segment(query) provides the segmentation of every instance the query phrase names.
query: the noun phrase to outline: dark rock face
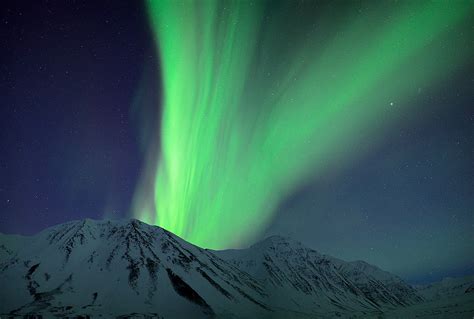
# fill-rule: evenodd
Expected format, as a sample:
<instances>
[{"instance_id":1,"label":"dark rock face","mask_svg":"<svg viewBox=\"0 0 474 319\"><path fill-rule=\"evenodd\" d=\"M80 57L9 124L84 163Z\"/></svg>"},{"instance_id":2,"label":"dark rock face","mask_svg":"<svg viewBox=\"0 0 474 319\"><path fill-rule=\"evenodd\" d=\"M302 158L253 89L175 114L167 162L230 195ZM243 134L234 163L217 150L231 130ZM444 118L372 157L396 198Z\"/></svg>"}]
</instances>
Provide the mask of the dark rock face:
<instances>
[{"instance_id":1,"label":"dark rock face","mask_svg":"<svg viewBox=\"0 0 474 319\"><path fill-rule=\"evenodd\" d=\"M203 308L203 312L213 317L215 314L211 307L207 304L205 300L180 277L174 273L171 269L167 268L166 270L169 278L175 290L179 295L196 304Z\"/></svg>"}]
</instances>

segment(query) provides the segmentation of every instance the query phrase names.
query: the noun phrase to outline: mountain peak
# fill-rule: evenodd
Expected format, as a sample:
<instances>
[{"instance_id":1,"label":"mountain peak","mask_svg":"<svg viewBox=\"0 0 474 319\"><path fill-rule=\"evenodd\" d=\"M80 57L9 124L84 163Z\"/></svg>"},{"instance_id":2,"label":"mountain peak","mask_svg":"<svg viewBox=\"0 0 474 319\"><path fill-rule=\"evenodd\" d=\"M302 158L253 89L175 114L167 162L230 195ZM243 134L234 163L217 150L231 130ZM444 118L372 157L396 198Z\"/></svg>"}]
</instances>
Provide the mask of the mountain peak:
<instances>
[{"instance_id":1,"label":"mountain peak","mask_svg":"<svg viewBox=\"0 0 474 319\"><path fill-rule=\"evenodd\" d=\"M301 249L305 249L312 250L301 243L301 242L289 237L280 235L272 235L253 245L249 248L258 248L266 250L268 249L275 250L282 250Z\"/></svg>"},{"instance_id":2,"label":"mountain peak","mask_svg":"<svg viewBox=\"0 0 474 319\"><path fill-rule=\"evenodd\" d=\"M248 311L249 317L265 317L269 311L301 311L311 314L322 309L326 311L379 311L380 307L411 304L419 299L414 291L402 281L392 280L394 276L362 261L347 262L323 255L291 238L277 235L271 236L246 249L237 250L215 251L200 248L159 227L150 225L135 219L119 220L103 220L84 219L69 222L49 228L34 236L21 238L5 235L0 248L0 285L6 289L0 291L0 313L19 315L38 312L46 314L56 312L62 316L105 314L110 317L139 311L144 314L177 318L199 313L207 317L211 314Z\"/></svg>"},{"instance_id":3,"label":"mountain peak","mask_svg":"<svg viewBox=\"0 0 474 319\"><path fill-rule=\"evenodd\" d=\"M299 242L287 236L279 235L272 235L268 237L267 237L261 241L263 242L267 241L275 243L299 243Z\"/></svg>"},{"instance_id":4,"label":"mountain peak","mask_svg":"<svg viewBox=\"0 0 474 319\"><path fill-rule=\"evenodd\" d=\"M58 314L62 317L107 313L106 318L138 311L151 317L182 318L192 313L195 318L208 317L217 311L227 311L235 307L245 307L252 313L267 311L263 301L265 292L258 282L247 274L232 266L208 251L190 244L164 229L144 223L135 219L117 221L84 219L70 222L49 228L23 242L5 245L0 251L5 260L0 260L0 283L5 289L0 292L0 314L8 313L19 316L27 313ZM16 278L6 282L4 278Z\"/></svg>"}]
</instances>

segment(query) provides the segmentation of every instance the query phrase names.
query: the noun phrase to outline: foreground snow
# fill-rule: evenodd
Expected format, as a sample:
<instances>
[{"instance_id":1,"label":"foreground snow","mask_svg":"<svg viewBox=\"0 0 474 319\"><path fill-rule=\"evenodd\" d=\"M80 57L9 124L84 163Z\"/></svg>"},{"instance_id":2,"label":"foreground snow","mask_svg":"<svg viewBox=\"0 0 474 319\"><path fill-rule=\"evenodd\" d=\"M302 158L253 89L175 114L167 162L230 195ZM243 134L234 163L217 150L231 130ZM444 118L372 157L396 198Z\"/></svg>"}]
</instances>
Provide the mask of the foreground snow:
<instances>
[{"instance_id":1,"label":"foreground snow","mask_svg":"<svg viewBox=\"0 0 474 319\"><path fill-rule=\"evenodd\" d=\"M469 319L474 317L474 294L470 293L471 294L464 294L432 301L428 301L407 307L393 309L385 312L381 315L365 316L368 318L401 318L399 319L412 318L459 319Z\"/></svg>"}]
</instances>

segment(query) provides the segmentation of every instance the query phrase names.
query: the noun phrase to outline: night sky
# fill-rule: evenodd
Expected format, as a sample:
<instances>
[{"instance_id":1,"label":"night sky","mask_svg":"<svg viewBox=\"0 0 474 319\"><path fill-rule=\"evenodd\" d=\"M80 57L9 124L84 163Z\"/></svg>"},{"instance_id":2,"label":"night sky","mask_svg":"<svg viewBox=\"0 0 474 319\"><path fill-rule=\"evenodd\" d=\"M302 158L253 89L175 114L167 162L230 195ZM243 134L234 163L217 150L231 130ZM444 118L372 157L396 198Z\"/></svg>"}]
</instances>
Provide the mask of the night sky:
<instances>
[{"instance_id":1,"label":"night sky","mask_svg":"<svg viewBox=\"0 0 474 319\"><path fill-rule=\"evenodd\" d=\"M206 15L182 21L181 11L134 1L80 1L68 2L26 1L2 1L0 13L1 108L0 127L0 233L32 234L52 225L81 218L138 218L167 228L192 241L214 249L218 237L227 235L218 248L244 246L272 234L288 235L321 252L349 260L363 259L416 283L474 273L474 60L458 58L452 62L437 59L453 52L473 57L472 12L460 23L446 21L451 37L438 37L413 53L409 44L400 49L418 57L398 64L396 54L383 65L395 65L379 75L394 82L375 83L368 74L360 80L378 92L348 96L353 89L344 77L345 71L371 69L370 53L357 29L343 29L356 14L372 17L367 23L387 23L387 37L392 36L384 15L391 17L399 7L391 5L374 9L362 4L306 2L266 2L261 15L244 6L237 24L219 25L246 46L226 46L225 33L209 33L207 51L182 34L203 24L203 40L213 25ZM380 105L363 109L359 139L339 138L337 132L351 126L351 113L345 109L322 118L335 125L327 128L323 137L293 134L307 116L285 118L300 111L287 103L303 92L307 95L320 80L309 73L313 67L324 74L339 76L341 83L330 80L328 92L352 104ZM217 106L228 103L242 85L242 102L224 109L221 116L203 109L209 100L193 97L193 92L220 90L229 91L212 100ZM280 84L278 75L297 68L290 62L296 55L309 74L301 73L302 84L282 86L280 99L265 98ZM178 177L169 178L170 157L183 146L186 164L177 159L179 172L193 171L185 180L199 181L185 193ZM244 75L228 71L230 78L219 78L219 64L224 65L230 55L227 70L240 70L245 63L251 71ZM289 159L282 164L263 153L262 149L271 153L284 148ZM355 38L361 41L350 44L358 61L335 50ZM221 136L217 148L212 141L215 131L200 128L202 123L228 135L230 143ZM233 20L233 6L216 8L216 17ZM317 65L311 52L320 50L331 53L325 64ZM446 66L424 78L425 67L432 60ZM228 233L239 226L234 219L244 220L253 232ZM238 139L231 133L242 128L233 121L241 116L246 124ZM323 150L330 160L323 160L305 149ZM177 86L175 104L163 103L163 96L171 96ZM202 59L204 67L188 73L186 69ZM253 59L242 58L255 47L258 53ZM327 113L313 111L308 103L309 114L316 117ZM308 97L308 101L328 102L322 97ZM180 77L179 85L171 86L168 80ZM192 108L185 108L186 97L193 101ZM259 33L254 31L252 22L262 26ZM403 81L417 85L404 90ZM378 30L364 33L369 40ZM166 29L176 23L175 34ZM157 202L149 205L150 193ZM309 142L300 145L302 135ZM412 88L415 96L406 97ZM341 71L331 68L342 64ZM234 207L247 212L233 212Z\"/></svg>"},{"instance_id":2,"label":"night sky","mask_svg":"<svg viewBox=\"0 0 474 319\"><path fill-rule=\"evenodd\" d=\"M127 0L119 4L115 1L83 1L72 4L34 1L2 3L1 78L2 114L1 120L1 170L0 174L1 230L6 232L31 234L50 225L84 217L101 218L105 212L115 216L126 216L143 160L138 141L139 134L134 123L133 108L138 85L144 74L145 66L154 60L154 53L142 6Z\"/></svg>"}]
</instances>

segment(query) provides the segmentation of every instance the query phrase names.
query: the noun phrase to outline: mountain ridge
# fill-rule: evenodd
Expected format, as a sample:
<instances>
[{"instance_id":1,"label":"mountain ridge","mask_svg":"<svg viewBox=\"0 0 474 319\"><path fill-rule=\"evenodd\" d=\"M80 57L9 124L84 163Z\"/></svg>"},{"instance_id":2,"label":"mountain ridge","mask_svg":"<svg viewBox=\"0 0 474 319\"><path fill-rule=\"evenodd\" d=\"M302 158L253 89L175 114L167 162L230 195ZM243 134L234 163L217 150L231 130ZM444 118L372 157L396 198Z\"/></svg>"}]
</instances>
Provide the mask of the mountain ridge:
<instances>
[{"instance_id":1,"label":"mountain ridge","mask_svg":"<svg viewBox=\"0 0 474 319\"><path fill-rule=\"evenodd\" d=\"M245 249L216 251L200 248L162 228L144 223L135 219L118 221L85 219L52 226L32 236L0 235L0 285L6 288L0 291L0 314L20 316L34 314L53 316L149 316L159 318L179 318L191 315L196 318L222 317L227 318L301 318L347 316L374 316L398 308L410 307L424 301L417 291L398 277L362 261L348 262L320 253L291 238L280 236L271 236Z\"/></svg>"}]
</instances>

